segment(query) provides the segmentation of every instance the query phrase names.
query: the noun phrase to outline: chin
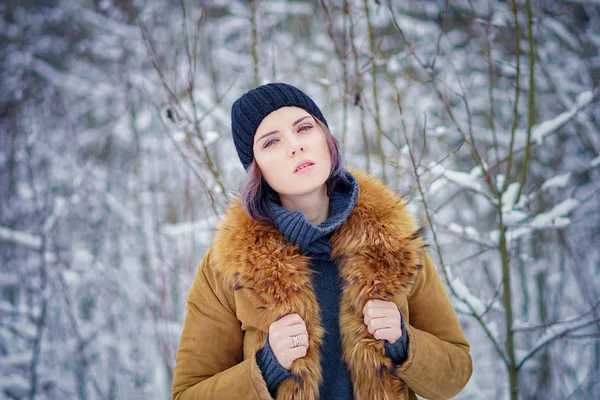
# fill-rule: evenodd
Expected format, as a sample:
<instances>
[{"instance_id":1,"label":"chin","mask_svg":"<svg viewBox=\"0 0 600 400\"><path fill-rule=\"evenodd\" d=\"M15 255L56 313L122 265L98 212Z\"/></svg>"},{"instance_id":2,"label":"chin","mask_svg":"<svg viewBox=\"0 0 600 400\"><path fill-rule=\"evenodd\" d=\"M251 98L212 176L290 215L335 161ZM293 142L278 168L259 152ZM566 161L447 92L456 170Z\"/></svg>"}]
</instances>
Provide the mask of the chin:
<instances>
[{"instance_id":1,"label":"chin","mask_svg":"<svg viewBox=\"0 0 600 400\"><path fill-rule=\"evenodd\" d=\"M293 179L287 181L278 188L282 190L276 190L278 193L290 196L295 196L308 194L313 192L321 188L326 182L329 175L319 174L320 176L316 176L312 179L301 182L296 181Z\"/></svg>"}]
</instances>

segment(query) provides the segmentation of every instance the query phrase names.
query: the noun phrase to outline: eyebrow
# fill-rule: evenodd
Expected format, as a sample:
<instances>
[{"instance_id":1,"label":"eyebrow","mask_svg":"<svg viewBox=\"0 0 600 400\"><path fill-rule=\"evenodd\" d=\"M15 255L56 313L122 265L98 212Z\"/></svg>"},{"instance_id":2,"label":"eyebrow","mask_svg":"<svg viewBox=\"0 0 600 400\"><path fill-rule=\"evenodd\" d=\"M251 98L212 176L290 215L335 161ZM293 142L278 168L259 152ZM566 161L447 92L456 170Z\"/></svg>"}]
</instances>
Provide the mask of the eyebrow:
<instances>
[{"instance_id":1,"label":"eyebrow","mask_svg":"<svg viewBox=\"0 0 600 400\"><path fill-rule=\"evenodd\" d=\"M277 129L273 131L269 132L259 137L256 141L256 143L257 143L264 138L273 134L278 133ZM307 115L300 118L293 123L292 126L295 126L305 119L312 117L309 115Z\"/></svg>"}]
</instances>

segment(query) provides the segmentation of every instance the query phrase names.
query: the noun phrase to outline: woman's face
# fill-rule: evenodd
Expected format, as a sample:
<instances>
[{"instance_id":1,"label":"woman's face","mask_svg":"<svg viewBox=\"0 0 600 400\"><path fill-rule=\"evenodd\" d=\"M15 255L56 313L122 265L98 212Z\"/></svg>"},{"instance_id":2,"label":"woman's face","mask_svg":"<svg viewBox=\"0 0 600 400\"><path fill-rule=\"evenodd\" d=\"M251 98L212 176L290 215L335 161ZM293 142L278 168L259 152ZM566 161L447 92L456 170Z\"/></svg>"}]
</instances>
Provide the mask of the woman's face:
<instances>
[{"instance_id":1,"label":"woman's face","mask_svg":"<svg viewBox=\"0 0 600 400\"><path fill-rule=\"evenodd\" d=\"M312 117L307 111L297 107L283 107L271 113L263 119L255 134L253 150L255 160L265 180L270 187L281 195L301 195L309 193L321 188L325 183L331 171L331 159L325 136Z\"/></svg>"}]
</instances>

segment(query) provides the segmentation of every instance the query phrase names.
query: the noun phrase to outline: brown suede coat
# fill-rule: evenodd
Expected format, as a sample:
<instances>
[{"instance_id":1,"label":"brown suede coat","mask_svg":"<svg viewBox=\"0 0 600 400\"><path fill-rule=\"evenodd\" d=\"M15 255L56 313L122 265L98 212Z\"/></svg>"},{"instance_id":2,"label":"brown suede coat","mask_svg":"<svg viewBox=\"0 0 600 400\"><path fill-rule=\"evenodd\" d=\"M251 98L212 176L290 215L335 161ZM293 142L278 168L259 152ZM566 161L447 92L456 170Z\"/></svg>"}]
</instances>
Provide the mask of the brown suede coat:
<instances>
[{"instance_id":1,"label":"brown suede coat","mask_svg":"<svg viewBox=\"0 0 600 400\"><path fill-rule=\"evenodd\" d=\"M472 372L470 348L436 270L427 253L401 198L380 182L357 170L350 170L360 184L358 200L349 218L332 236L333 256L340 268L343 286L340 314L343 354L351 375L355 400L416 399L415 393L430 399L446 399L454 396L467 384ZM219 226L214 243L204 256L188 294L187 313L177 355L173 384L173 399L271 399L256 360L256 352L263 347L271 323L288 313L298 313L306 322L310 343L307 355L292 364L292 376L281 383L276 399L318 399L321 378L320 355L323 334L317 301L311 284L309 260L272 225L250 220L238 199L232 202ZM385 353L383 341L372 338L363 322L362 308L370 298L394 302L404 314L409 339L408 359L396 369Z\"/></svg>"}]
</instances>

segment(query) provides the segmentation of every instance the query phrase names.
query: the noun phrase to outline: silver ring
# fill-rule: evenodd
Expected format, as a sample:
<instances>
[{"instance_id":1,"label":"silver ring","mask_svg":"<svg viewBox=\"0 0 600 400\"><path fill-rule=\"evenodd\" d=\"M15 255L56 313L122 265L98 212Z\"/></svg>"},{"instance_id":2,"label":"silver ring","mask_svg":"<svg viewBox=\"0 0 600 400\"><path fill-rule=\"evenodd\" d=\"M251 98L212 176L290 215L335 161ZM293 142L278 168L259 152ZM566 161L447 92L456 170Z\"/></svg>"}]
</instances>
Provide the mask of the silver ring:
<instances>
[{"instance_id":1,"label":"silver ring","mask_svg":"<svg viewBox=\"0 0 600 400\"><path fill-rule=\"evenodd\" d=\"M300 344L300 340L298 336L296 335L297 336L293 336L293 343L294 341L292 348L295 348L299 346Z\"/></svg>"}]
</instances>

